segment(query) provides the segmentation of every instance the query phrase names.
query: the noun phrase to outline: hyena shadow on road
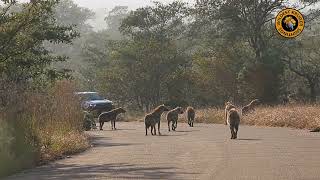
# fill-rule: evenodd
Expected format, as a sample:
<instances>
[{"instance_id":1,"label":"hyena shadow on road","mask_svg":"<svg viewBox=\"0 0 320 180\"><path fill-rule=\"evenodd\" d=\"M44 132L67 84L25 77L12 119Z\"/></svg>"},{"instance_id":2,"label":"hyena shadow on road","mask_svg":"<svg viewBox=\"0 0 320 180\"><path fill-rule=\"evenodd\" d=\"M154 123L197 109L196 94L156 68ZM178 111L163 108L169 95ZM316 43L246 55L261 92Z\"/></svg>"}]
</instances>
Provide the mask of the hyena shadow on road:
<instances>
[{"instance_id":1,"label":"hyena shadow on road","mask_svg":"<svg viewBox=\"0 0 320 180\"><path fill-rule=\"evenodd\" d=\"M110 147L123 146L140 145L142 144L139 143L116 143L108 142L112 140L113 139L109 137L97 136L92 136L94 137L90 137L90 140L93 147Z\"/></svg>"},{"instance_id":2,"label":"hyena shadow on road","mask_svg":"<svg viewBox=\"0 0 320 180\"><path fill-rule=\"evenodd\" d=\"M261 141L262 139L246 138L239 138L236 140L241 141Z\"/></svg>"}]
</instances>

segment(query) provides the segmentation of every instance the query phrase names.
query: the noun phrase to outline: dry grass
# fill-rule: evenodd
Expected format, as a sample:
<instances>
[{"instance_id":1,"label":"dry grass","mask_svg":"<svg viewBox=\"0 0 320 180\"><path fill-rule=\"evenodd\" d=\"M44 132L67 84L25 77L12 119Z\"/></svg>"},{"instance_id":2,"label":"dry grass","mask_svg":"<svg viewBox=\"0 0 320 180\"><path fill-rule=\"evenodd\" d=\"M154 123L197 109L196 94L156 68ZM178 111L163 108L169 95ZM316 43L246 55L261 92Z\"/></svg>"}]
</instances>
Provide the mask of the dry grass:
<instances>
[{"instance_id":1,"label":"dry grass","mask_svg":"<svg viewBox=\"0 0 320 180\"><path fill-rule=\"evenodd\" d=\"M200 109L196 110L195 124L196 123L206 123L223 124L224 122L224 110L215 108L209 108L205 109ZM180 115L180 120L178 121L187 122L187 119L186 114L182 114L184 115Z\"/></svg>"},{"instance_id":2,"label":"dry grass","mask_svg":"<svg viewBox=\"0 0 320 180\"><path fill-rule=\"evenodd\" d=\"M288 106L261 107L257 107L255 112L241 117L241 123L244 124L254 126L282 127L287 127L301 129L312 129L320 126L320 105L290 105ZM207 123L224 124L224 109L203 109L201 110L197 110L196 115L196 122L201 123ZM182 121L186 121L186 119L183 115Z\"/></svg>"},{"instance_id":3,"label":"dry grass","mask_svg":"<svg viewBox=\"0 0 320 180\"><path fill-rule=\"evenodd\" d=\"M58 159L64 156L83 151L89 147L89 143L88 139L83 132L83 115L78 100L74 95L76 85L68 81L61 81L45 91L37 92L32 90L20 91L8 91L9 98L12 102L3 108L0 114L0 122L2 125L0 128L0 147L3 151L0 151L0 177L14 172L18 170L31 167L35 165ZM2 164L5 162L10 162L10 164Z\"/></svg>"},{"instance_id":4,"label":"dry grass","mask_svg":"<svg viewBox=\"0 0 320 180\"><path fill-rule=\"evenodd\" d=\"M244 124L254 126L282 127L287 127L301 129L312 129L320 127L320 105L291 105L287 106L261 107L257 107L255 112L251 113L246 116L241 116L241 123ZM196 110L196 123L205 123L224 124L224 109L208 108L206 109L200 109ZM127 116L128 120L143 122L143 116L141 115L139 116ZM180 116L179 122L187 122L186 115L184 114ZM162 119L163 120L165 119L166 113L164 113Z\"/></svg>"},{"instance_id":5,"label":"dry grass","mask_svg":"<svg viewBox=\"0 0 320 180\"><path fill-rule=\"evenodd\" d=\"M83 117L78 100L74 95L75 89L75 85L68 81L61 81L49 90L48 94L40 95L38 94L32 95L28 101L29 112L32 116L31 121L38 134L40 143L40 163L51 161L64 156L82 151L89 147L88 139L82 131L83 121L82 123Z\"/></svg>"},{"instance_id":6,"label":"dry grass","mask_svg":"<svg viewBox=\"0 0 320 180\"><path fill-rule=\"evenodd\" d=\"M320 126L320 106L312 105L291 105L289 106L262 107L256 108L256 111L242 118L242 123L249 125L263 126L274 127L287 127L301 129L312 129Z\"/></svg>"},{"instance_id":7,"label":"dry grass","mask_svg":"<svg viewBox=\"0 0 320 180\"><path fill-rule=\"evenodd\" d=\"M207 108L208 109L204 109L196 110L196 117L195 122L198 123L211 123L220 124L224 123L224 110L219 109ZM121 120L127 122L131 121L143 122L144 120L144 113L136 113L130 112ZM181 115L179 115L179 122L187 122L187 118L185 113ZM164 112L162 115L162 121L166 121L165 120L167 113L168 112Z\"/></svg>"},{"instance_id":8,"label":"dry grass","mask_svg":"<svg viewBox=\"0 0 320 180\"><path fill-rule=\"evenodd\" d=\"M39 163L43 164L56 159L63 158L64 156L73 154L84 151L85 150L89 147L88 137L85 135L81 133L75 132L63 133L57 132L49 136L47 140L47 141L51 141L49 146L42 145L41 150L40 156L41 162Z\"/></svg>"}]
</instances>

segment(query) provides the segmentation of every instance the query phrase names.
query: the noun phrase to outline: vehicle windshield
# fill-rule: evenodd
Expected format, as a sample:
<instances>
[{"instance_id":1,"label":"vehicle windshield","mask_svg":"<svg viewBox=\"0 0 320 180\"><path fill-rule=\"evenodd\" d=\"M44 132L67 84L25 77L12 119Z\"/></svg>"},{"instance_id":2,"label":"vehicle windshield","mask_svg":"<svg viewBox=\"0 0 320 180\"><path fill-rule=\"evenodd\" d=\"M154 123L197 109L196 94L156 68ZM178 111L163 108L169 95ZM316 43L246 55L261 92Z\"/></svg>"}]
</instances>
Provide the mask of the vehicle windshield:
<instances>
[{"instance_id":1,"label":"vehicle windshield","mask_svg":"<svg viewBox=\"0 0 320 180\"><path fill-rule=\"evenodd\" d=\"M82 100L90 101L99 100L104 100L103 96L102 98L98 93L87 93L89 94L84 94L80 95Z\"/></svg>"}]
</instances>

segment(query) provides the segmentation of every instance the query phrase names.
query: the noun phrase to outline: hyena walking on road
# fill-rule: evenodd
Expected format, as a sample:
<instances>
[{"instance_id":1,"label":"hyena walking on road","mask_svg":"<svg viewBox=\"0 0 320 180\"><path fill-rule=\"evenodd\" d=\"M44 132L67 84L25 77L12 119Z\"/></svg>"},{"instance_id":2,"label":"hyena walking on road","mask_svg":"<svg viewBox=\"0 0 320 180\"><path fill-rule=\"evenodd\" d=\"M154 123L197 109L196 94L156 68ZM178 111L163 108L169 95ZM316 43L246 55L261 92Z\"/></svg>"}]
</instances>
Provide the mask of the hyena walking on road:
<instances>
[{"instance_id":1,"label":"hyena walking on road","mask_svg":"<svg viewBox=\"0 0 320 180\"><path fill-rule=\"evenodd\" d=\"M240 121L240 116L238 112L235 108L230 109L227 113L227 124L229 125L231 133L231 139L237 139L237 135L239 127Z\"/></svg>"},{"instance_id":2,"label":"hyena walking on road","mask_svg":"<svg viewBox=\"0 0 320 180\"><path fill-rule=\"evenodd\" d=\"M175 131L177 127L177 123L179 114L183 114L184 112L182 108L181 107L177 107L174 109L169 111L166 117L166 118L168 122L168 129L170 132L170 124L172 121L172 130Z\"/></svg>"},{"instance_id":3,"label":"hyena walking on road","mask_svg":"<svg viewBox=\"0 0 320 180\"><path fill-rule=\"evenodd\" d=\"M228 113L231 109L236 108L231 102L226 102L225 105L225 125L227 125Z\"/></svg>"},{"instance_id":4,"label":"hyena walking on road","mask_svg":"<svg viewBox=\"0 0 320 180\"><path fill-rule=\"evenodd\" d=\"M115 124L117 116L122 113L123 113L127 112L122 108L118 108L113 110L112 110L108 112L103 113L99 115L98 119L100 126L100 130L104 130L102 128L104 124L104 122L112 121L111 122L111 124L112 130L116 130Z\"/></svg>"},{"instance_id":5,"label":"hyena walking on road","mask_svg":"<svg viewBox=\"0 0 320 180\"><path fill-rule=\"evenodd\" d=\"M190 127L193 127L193 125L195 118L195 112L194 108L189 106L188 108L187 106L187 111L186 109L187 115L188 123Z\"/></svg>"},{"instance_id":6,"label":"hyena walking on road","mask_svg":"<svg viewBox=\"0 0 320 180\"><path fill-rule=\"evenodd\" d=\"M162 113L169 110L165 105L161 105L156 108L150 113L146 115L144 119L145 123L146 137L148 134L148 130L150 126L151 128L151 133L152 135L156 135L156 130L155 125L158 124L158 129L159 135L161 135L160 130L160 122Z\"/></svg>"}]
</instances>

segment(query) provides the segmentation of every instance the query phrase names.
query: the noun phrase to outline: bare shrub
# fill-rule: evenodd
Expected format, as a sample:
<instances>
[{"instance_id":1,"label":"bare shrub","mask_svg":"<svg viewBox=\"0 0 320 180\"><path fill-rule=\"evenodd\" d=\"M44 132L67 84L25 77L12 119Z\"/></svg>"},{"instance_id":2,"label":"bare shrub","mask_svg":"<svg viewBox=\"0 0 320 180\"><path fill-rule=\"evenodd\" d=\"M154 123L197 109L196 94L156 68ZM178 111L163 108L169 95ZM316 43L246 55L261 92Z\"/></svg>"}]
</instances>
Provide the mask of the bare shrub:
<instances>
[{"instance_id":1,"label":"bare shrub","mask_svg":"<svg viewBox=\"0 0 320 180\"><path fill-rule=\"evenodd\" d=\"M7 84L8 86L1 89L3 93L2 99L7 100L1 105L0 118L1 127L0 130L0 145L1 149L0 153L0 177L24 168L29 168L35 165L56 159L72 153L80 152L89 147L88 139L82 131L83 117L78 100L73 94L76 88L75 84L69 81L60 81L47 89L40 91L36 91L29 87L25 86L20 86ZM4 164L2 162L11 162Z\"/></svg>"}]
</instances>

